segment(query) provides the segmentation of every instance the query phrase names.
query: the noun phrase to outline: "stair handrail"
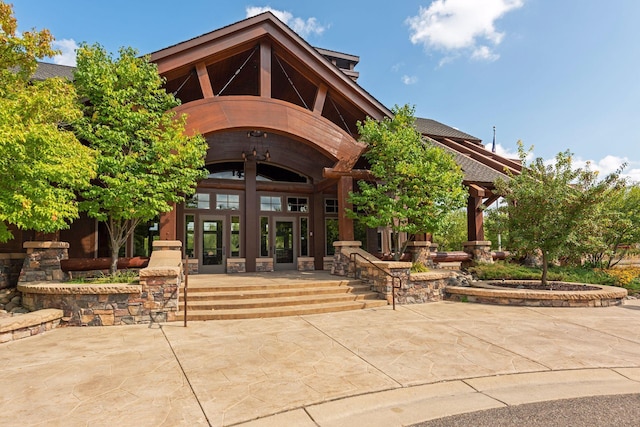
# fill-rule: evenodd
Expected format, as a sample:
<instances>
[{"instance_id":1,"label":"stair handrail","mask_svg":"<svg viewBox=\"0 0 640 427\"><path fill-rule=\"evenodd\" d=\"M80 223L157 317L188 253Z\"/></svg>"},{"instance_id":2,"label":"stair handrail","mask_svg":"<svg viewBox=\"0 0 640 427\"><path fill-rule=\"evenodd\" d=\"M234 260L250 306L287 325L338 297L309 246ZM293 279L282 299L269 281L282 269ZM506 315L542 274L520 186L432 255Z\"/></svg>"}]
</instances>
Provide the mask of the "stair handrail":
<instances>
[{"instance_id":1,"label":"stair handrail","mask_svg":"<svg viewBox=\"0 0 640 427\"><path fill-rule=\"evenodd\" d=\"M392 281L392 304L394 312L395 310L395 289L402 289L402 277L395 276L388 271L379 266L359 252L351 252L349 255L350 263L353 262L354 272L354 278L357 265L356 262L356 257L359 256L374 267L382 272L387 276L391 277ZM400 285L396 286L396 278L399 282Z\"/></svg>"}]
</instances>

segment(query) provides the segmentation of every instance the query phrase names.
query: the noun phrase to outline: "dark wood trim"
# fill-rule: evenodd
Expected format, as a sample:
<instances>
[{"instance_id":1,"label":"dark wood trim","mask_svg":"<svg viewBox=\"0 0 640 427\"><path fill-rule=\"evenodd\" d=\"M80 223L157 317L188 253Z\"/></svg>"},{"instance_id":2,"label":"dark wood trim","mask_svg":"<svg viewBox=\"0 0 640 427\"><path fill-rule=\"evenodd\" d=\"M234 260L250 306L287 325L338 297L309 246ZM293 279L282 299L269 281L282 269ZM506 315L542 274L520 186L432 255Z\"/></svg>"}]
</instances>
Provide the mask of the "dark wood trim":
<instances>
[{"instance_id":1,"label":"dark wood trim","mask_svg":"<svg viewBox=\"0 0 640 427\"><path fill-rule=\"evenodd\" d=\"M255 161L249 161L245 163L245 222L243 230L245 262L247 272L256 272L256 259L258 256L259 240L258 213L258 206L256 186L256 180L257 166Z\"/></svg>"}]
</instances>

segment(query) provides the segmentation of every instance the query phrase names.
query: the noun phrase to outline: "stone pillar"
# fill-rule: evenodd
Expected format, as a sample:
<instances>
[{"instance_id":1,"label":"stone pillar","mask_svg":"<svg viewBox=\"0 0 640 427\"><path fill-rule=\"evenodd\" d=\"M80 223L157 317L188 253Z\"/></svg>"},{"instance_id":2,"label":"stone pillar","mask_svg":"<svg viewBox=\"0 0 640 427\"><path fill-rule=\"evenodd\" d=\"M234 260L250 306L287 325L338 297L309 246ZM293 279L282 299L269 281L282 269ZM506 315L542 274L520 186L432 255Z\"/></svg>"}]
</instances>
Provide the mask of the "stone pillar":
<instances>
[{"instance_id":1,"label":"stone pillar","mask_svg":"<svg viewBox=\"0 0 640 427\"><path fill-rule=\"evenodd\" d=\"M181 285L183 272L182 257L182 243L176 240L162 241L164 240L153 241L153 251L147 267L140 270L139 274L142 291L140 296L141 310L139 314L144 317L148 315L151 322L174 321L178 308L179 289Z\"/></svg>"},{"instance_id":2,"label":"stone pillar","mask_svg":"<svg viewBox=\"0 0 640 427\"><path fill-rule=\"evenodd\" d=\"M25 254L21 253L0 253L0 289L12 287L16 286L21 269L24 262Z\"/></svg>"},{"instance_id":3,"label":"stone pillar","mask_svg":"<svg viewBox=\"0 0 640 427\"><path fill-rule=\"evenodd\" d=\"M350 259L349 254L351 250L360 248L362 244L360 241L337 241L333 243L335 250L331 272L332 275L347 276L350 271Z\"/></svg>"},{"instance_id":4,"label":"stone pillar","mask_svg":"<svg viewBox=\"0 0 640 427\"><path fill-rule=\"evenodd\" d=\"M407 243L407 252L411 254L411 258L413 263L419 263L425 266L429 267L433 267L433 263L431 259L430 254L431 242L427 241L413 241Z\"/></svg>"},{"instance_id":5,"label":"stone pillar","mask_svg":"<svg viewBox=\"0 0 640 427\"><path fill-rule=\"evenodd\" d=\"M491 249L491 241L471 241L463 243L463 251L471 255L471 260L469 261L463 262L463 267L480 264L493 264L493 259Z\"/></svg>"},{"instance_id":6,"label":"stone pillar","mask_svg":"<svg viewBox=\"0 0 640 427\"><path fill-rule=\"evenodd\" d=\"M68 273L63 272L61 268L60 261L64 259L68 259L68 253L69 243L65 242L38 241L36 242L25 242L23 246L27 251L20 274L18 281L20 283L44 281L65 281L69 278Z\"/></svg>"}]
</instances>

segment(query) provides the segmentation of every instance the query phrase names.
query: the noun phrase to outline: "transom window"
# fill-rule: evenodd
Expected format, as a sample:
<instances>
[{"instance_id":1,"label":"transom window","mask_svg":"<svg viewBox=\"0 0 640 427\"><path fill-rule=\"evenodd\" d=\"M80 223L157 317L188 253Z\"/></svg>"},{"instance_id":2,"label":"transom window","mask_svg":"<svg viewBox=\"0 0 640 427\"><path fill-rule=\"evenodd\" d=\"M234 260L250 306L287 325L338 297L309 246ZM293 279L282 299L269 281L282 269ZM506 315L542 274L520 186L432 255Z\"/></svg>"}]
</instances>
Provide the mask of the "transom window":
<instances>
[{"instance_id":1,"label":"transom window","mask_svg":"<svg viewBox=\"0 0 640 427\"><path fill-rule=\"evenodd\" d=\"M288 211L293 212L299 212L304 213L308 212L308 199L305 197L287 197L287 207Z\"/></svg>"},{"instance_id":2,"label":"transom window","mask_svg":"<svg viewBox=\"0 0 640 427\"><path fill-rule=\"evenodd\" d=\"M206 193L195 193L191 198L187 200L185 204L186 208L197 209L210 209L210 194Z\"/></svg>"},{"instance_id":3,"label":"transom window","mask_svg":"<svg viewBox=\"0 0 640 427\"><path fill-rule=\"evenodd\" d=\"M221 210L240 210L240 199L239 195L223 194L216 194L216 209Z\"/></svg>"},{"instance_id":4,"label":"transom window","mask_svg":"<svg viewBox=\"0 0 640 427\"><path fill-rule=\"evenodd\" d=\"M282 212L282 202L281 197L277 196L260 196L260 210L263 211Z\"/></svg>"},{"instance_id":5,"label":"transom window","mask_svg":"<svg viewBox=\"0 0 640 427\"><path fill-rule=\"evenodd\" d=\"M328 214L337 214L338 212L338 200L336 199L325 199L325 213Z\"/></svg>"}]
</instances>

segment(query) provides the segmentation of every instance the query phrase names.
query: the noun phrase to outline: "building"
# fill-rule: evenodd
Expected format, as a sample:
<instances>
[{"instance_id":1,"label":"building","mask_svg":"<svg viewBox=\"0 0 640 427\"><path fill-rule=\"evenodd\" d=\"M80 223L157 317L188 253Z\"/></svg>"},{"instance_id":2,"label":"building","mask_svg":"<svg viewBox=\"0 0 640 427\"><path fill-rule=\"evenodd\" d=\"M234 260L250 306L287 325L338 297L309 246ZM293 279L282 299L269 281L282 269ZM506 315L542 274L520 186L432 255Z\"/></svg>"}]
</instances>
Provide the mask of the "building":
<instances>
[{"instance_id":1,"label":"building","mask_svg":"<svg viewBox=\"0 0 640 427\"><path fill-rule=\"evenodd\" d=\"M324 269L326 257L332 256L334 240L363 240L367 251L374 253L390 251L386 230L365 230L343 215L348 194L354 187L354 169L366 167L361 155L366 145L357 141L356 122L369 117L380 120L392 112L357 84L357 56L312 47L271 13L267 12L152 53L151 58L166 81L166 88L183 102L175 111L188 114L187 131L203 133L209 145L206 160L209 176L200 182L195 197L152 222L144 225L125 249L125 256L144 255L149 239L181 240L193 267L201 273L268 271L286 269ZM418 119L417 126L426 138L454 153L465 174L465 183L470 189L468 213L469 241L483 241L481 204L490 205L496 198L492 192L494 180L508 170L519 172L519 164L488 152L477 138L432 120ZM71 244L70 257L92 257L107 256L105 229L93 219L81 218L70 229L62 231L56 237ZM34 78L45 78L55 72L50 64L43 64ZM42 237L23 232L12 244L21 246L22 241Z\"/></svg>"}]
</instances>

